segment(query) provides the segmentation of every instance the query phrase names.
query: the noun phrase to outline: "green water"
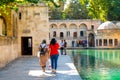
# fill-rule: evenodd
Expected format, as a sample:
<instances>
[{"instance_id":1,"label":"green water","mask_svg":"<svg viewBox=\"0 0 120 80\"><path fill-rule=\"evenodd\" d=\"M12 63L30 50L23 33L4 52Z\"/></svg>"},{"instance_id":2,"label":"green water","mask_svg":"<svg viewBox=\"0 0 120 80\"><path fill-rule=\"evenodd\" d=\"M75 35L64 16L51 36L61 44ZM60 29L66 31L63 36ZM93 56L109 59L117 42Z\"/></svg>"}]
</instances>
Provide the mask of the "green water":
<instances>
[{"instance_id":1,"label":"green water","mask_svg":"<svg viewBox=\"0 0 120 80\"><path fill-rule=\"evenodd\" d=\"M68 50L68 56L69 54L72 58L72 61L73 59L75 65L78 70L80 75L83 80L120 80L120 50L92 50L86 49L88 50L84 49L86 50Z\"/></svg>"}]
</instances>

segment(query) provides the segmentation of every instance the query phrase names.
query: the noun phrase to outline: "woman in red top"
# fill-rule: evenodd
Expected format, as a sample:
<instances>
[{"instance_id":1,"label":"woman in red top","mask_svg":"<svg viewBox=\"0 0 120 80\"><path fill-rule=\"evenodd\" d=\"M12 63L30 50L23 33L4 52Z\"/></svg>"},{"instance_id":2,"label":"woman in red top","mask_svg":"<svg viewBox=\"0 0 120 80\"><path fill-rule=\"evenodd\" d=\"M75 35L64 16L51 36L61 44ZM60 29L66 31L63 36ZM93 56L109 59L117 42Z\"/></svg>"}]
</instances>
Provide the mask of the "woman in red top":
<instances>
[{"instance_id":1,"label":"woman in red top","mask_svg":"<svg viewBox=\"0 0 120 80\"><path fill-rule=\"evenodd\" d=\"M52 73L56 73L57 65L58 58L59 54L58 50L59 48L60 47L55 38L52 38L50 42L49 48L50 52L50 56L51 62Z\"/></svg>"}]
</instances>

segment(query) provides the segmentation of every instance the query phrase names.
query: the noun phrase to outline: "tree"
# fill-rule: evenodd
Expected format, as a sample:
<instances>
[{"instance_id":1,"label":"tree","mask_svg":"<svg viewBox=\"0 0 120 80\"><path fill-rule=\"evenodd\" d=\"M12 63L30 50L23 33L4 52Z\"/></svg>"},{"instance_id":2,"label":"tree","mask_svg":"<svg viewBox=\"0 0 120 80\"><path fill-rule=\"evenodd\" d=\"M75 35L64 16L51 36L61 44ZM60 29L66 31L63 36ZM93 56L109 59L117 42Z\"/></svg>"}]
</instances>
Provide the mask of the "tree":
<instances>
[{"instance_id":1,"label":"tree","mask_svg":"<svg viewBox=\"0 0 120 80\"><path fill-rule=\"evenodd\" d=\"M89 17L88 16L88 12L86 8L86 6L79 4L81 3L77 0L71 0L70 4L69 5L65 10L64 13L66 14L64 14L67 20L68 19L88 19Z\"/></svg>"},{"instance_id":2,"label":"tree","mask_svg":"<svg viewBox=\"0 0 120 80\"><path fill-rule=\"evenodd\" d=\"M94 19L99 19L103 21L110 20L119 20L120 16L119 11L120 13L120 5L119 7L120 3L120 0L80 0L81 3L86 6L89 12L88 15L89 13L89 17L90 16Z\"/></svg>"},{"instance_id":3,"label":"tree","mask_svg":"<svg viewBox=\"0 0 120 80\"><path fill-rule=\"evenodd\" d=\"M120 3L120 0L112 0L109 10L107 15L107 19L110 20L120 20L120 5L119 7Z\"/></svg>"},{"instance_id":4,"label":"tree","mask_svg":"<svg viewBox=\"0 0 120 80\"><path fill-rule=\"evenodd\" d=\"M50 20L61 20L62 18L62 12L60 8L52 7L48 10L50 10L49 14L50 18Z\"/></svg>"},{"instance_id":5,"label":"tree","mask_svg":"<svg viewBox=\"0 0 120 80\"><path fill-rule=\"evenodd\" d=\"M0 13L1 11L0 15L3 14L8 14L8 13L7 9L9 9L7 8L17 10L17 5L16 4L20 3L24 4L29 3L36 3L34 4L42 2L49 3L50 1L53 5L54 4L55 7L59 7L60 5L61 4L57 4L54 0L1 0L0 3ZM65 1L63 0L57 0L60 1Z\"/></svg>"},{"instance_id":6,"label":"tree","mask_svg":"<svg viewBox=\"0 0 120 80\"><path fill-rule=\"evenodd\" d=\"M50 3L49 4L49 9L50 13L49 11L50 20L60 20L64 19L64 15L63 17L64 11L63 13L64 9L64 5L66 1L67 0L61 0L63 1L57 0L56 0L56 4L60 6L58 7L55 6Z\"/></svg>"}]
</instances>

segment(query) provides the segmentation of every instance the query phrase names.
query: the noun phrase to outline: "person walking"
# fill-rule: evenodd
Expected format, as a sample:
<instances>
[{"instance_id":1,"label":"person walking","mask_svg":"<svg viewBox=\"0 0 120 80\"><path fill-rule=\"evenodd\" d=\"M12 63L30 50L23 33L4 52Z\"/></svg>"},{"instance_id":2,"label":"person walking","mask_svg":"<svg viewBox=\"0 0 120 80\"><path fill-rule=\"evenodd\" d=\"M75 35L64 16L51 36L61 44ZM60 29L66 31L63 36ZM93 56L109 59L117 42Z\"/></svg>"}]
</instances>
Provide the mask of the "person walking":
<instances>
[{"instance_id":1,"label":"person walking","mask_svg":"<svg viewBox=\"0 0 120 80\"><path fill-rule=\"evenodd\" d=\"M65 39L64 42L64 55L68 54L66 52L67 43Z\"/></svg>"},{"instance_id":2,"label":"person walking","mask_svg":"<svg viewBox=\"0 0 120 80\"><path fill-rule=\"evenodd\" d=\"M60 45L60 51L61 55L63 55L64 47L64 42L65 41L61 40Z\"/></svg>"},{"instance_id":3,"label":"person walking","mask_svg":"<svg viewBox=\"0 0 120 80\"><path fill-rule=\"evenodd\" d=\"M40 66L41 66L43 72L45 72L46 64L47 60L48 62L49 55L48 51L48 47L46 43L46 40L43 40L39 47L40 55L39 53L40 57L39 55L40 62Z\"/></svg>"},{"instance_id":4,"label":"person walking","mask_svg":"<svg viewBox=\"0 0 120 80\"><path fill-rule=\"evenodd\" d=\"M49 51L51 62L52 73L56 73L57 67L58 61L57 63L59 54L58 50L60 46L57 42L55 38L52 38L50 42L49 49Z\"/></svg>"}]
</instances>

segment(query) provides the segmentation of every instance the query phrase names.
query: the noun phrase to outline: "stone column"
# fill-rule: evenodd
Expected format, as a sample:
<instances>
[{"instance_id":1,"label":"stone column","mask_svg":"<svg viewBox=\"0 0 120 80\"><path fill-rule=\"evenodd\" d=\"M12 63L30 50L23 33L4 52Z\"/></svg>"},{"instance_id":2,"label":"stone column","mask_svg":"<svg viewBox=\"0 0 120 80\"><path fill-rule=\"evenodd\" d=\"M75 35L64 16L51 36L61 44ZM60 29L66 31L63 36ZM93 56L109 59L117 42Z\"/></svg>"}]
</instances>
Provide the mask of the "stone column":
<instances>
[{"instance_id":1,"label":"stone column","mask_svg":"<svg viewBox=\"0 0 120 80\"><path fill-rule=\"evenodd\" d=\"M107 46L109 46L109 39L107 39Z\"/></svg>"},{"instance_id":2,"label":"stone column","mask_svg":"<svg viewBox=\"0 0 120 80\"><path fill-rule=\"evenodd\" d=\"M113 43L113 47L115 46L114 43L115 45L114 40L115 39L112 39Z\"/></svg>"},{"instance_id":3,"label":"stone column","mask_svg":"<svg viewBox=\"0 0 120 80\"><path fill-rule=\"evenodd\" d=\"M105 39L101 39L102 41L102 47L104 45L104 41L103 40Z\"/></svg>"},{"instance_id":4,"label":"stone column","mask_svg":"<svg viewBox=\"0 0 120 80\"><path fill-rule=\"evenodd\" d=\"M87 37L87 49L89 47L88 42L88 34Z\"/></svg>"},{"instance_id":5,"label":"stone column","mask_svg":"<svg viewBox=\"0 0 120 80\"><path fill-rule=\"evenodd\" d=\"M98 40L98 47L99 45L99 38Z\"/></svg>"},{"instance_id":6,"label":"stone column","mask_svg":"<svg viewBox=\"0 0 120 80\"><path fill-rule=\"evenodd\" d=\"M94 47L96 47L96 37L94 35Z\"/></svg>"}]
</instances>

